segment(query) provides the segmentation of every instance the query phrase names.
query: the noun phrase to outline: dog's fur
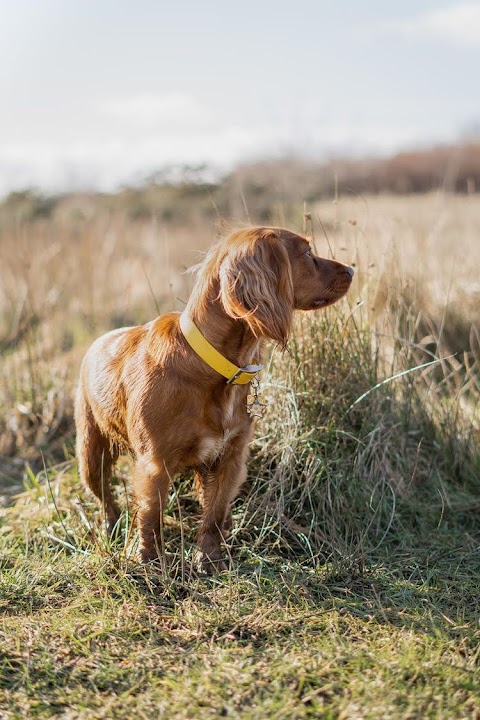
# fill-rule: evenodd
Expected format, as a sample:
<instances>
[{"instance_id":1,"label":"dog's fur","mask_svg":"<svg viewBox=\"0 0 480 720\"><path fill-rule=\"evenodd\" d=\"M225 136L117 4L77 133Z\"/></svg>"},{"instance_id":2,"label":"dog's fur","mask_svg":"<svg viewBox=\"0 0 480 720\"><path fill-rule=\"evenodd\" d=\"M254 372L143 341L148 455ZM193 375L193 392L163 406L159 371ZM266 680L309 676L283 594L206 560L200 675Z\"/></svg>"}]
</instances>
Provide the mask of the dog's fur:
<instances>
[{"instance_id":1,"label":"dog's fur","mask_svg":"<svg viewBox=\"0 0 480 720\"><path fill-rule=\"evenodd\" d=\"M221 541L230 524L230 504L246 476L246 464L253 423L246 411L247 385L229 385L225 378L211 368L190 348L179 327L179 313L167 313L143 326L124 328L107 333L94 342L83 360L76 403L77 453L81 478L103 504L108 528L112 533L119 518L119 509L112 496L109 482L113 465L120 451L128 451L134 459L133 489L137 500L141 559L146 562L157 558L160 543L162 510L166 503L170 480L178 473L192 468L203 511L199 541L204 566L221 565ZM202 264L186 310L207 340L232 362L241 367L260 362L265 339L272 339L284 347L288 339L294 310L312 310L332 304L344 295L350 286L353 270L338 262L315 257L306 238L280 228L253 227L236 232L211 250Z\"/></svg>"}]
</instances>

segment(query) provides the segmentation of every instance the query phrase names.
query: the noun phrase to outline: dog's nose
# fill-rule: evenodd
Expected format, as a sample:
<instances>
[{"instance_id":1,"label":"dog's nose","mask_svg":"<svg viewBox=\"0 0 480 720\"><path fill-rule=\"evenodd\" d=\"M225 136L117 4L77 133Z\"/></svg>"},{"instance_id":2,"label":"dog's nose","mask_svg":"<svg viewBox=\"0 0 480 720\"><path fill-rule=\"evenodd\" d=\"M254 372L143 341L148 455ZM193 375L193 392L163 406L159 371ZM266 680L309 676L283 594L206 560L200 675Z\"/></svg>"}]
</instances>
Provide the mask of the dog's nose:
<instances>
[{"instance_id":1,"label":"dog's nose","mask_svg":"<svg viewBox=\"0 0 480 720\"><path fill-rule=\"evenodd\" d=\"M354 272L353 268L349 267L346 267L345 270L346 273L352 277L354 276Z\"/></svg>"}]
</instances>

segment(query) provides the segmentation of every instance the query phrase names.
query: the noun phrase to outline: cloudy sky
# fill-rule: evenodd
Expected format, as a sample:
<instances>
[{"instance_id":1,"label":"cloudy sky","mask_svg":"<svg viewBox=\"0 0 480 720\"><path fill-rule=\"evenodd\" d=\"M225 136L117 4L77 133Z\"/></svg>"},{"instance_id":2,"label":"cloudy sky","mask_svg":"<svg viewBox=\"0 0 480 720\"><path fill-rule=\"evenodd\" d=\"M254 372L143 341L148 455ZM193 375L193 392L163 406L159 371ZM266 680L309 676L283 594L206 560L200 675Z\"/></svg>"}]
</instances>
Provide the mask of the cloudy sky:
<instances>
[{"instance_id":1,"label":"cloudy sky","mask_svg":"<svg viewBox=\"0 0 480 720\"><path fill-rule=\"evenodd\" d=\"M134 181L167 164L208 162L222 169L246 158L294 152L315 156L342 152L381 153L412 146L454 140L471 125L480 121L480 2L409 0L403 2L331 0L240 0L169 0L0 0L0 195L14 188L36 185L48 191L79 187L115 188L120 183Z\"/></svg>"}]
</instances>

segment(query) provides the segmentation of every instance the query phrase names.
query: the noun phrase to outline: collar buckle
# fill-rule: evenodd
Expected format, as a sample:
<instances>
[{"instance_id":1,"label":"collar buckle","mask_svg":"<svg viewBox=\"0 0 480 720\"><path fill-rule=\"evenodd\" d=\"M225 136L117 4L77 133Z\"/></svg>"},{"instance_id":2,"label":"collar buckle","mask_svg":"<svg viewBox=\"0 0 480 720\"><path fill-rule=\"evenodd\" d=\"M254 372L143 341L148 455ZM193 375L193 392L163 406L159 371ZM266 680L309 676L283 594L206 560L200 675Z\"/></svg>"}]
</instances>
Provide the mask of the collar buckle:
<instances>
[{"instance_id":1,"label":"collar buckle","mask_svg":"<svg viewBox=\"0 0 480 720\"><path fill-rule=\"evenodd\" d=\"M252 381L256 377L257 373L263 369L264 365L249 365L244 368L238 368L234 374L229 378L227 380L227 384L246 384Z\"/></svg>"}]
</instances>

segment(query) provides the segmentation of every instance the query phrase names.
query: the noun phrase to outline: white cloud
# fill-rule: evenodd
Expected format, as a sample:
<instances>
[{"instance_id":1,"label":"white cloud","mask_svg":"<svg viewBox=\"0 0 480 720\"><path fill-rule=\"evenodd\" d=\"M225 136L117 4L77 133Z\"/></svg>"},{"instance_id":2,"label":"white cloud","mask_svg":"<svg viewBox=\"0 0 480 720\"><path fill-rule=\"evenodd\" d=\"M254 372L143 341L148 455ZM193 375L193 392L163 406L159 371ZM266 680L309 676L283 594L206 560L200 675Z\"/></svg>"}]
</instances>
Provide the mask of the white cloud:
<instances>
[{"instance_id":1,"label":"white cloud","mask_svg":"<svg viewBox=\"0 0 480 720\"><path fill-rule=\"evenodd\" d=\"M192 97L183 93L158 94L152 93L135 94L107 99L102 102L99 109L104 114L114 123L127 124L136 128L155 128L159 130L165 127L169 129L173 126L177 128L186 128L210 125L213 119L207 109Z\"/></svg>"},{"instance_id":2,"label":"white cloud","mask_svg":"<svg viewBox=\"0 0 480 720\"><path fill-rule=\"evenodd\" d=\"M282 139L282 134L263 125L237 123L234 119L223 119L193 97L182 93L164 94L147 93L108 98L97 105L96 112L90 122L82 127L75 126L71 135L77 139L57 133L55 137L43 136L30 141L18 139L0 146L0 196L13 188L35 185L53 191L75 188L92 187L108 190L133 179L138 179L166 165L180 163L193 164L206 162L225 169L241 159L260 152L272 152Z\"/></svg>"},{"instance_id":3,"label":"white cloud","mask_svg":"<svg viewBox=\"0 0 480 720\"><path fill-rule=\"evenodd\" d=\"M270 156L287 152L298 152L313 158L329 152L342 154L388 152L419 139L415 129L340 125L315 124L299 136L279 127L274 129L269 125L243 125L226 123L220 127L191 128L188 133L173 126L163 128L158 132L139 132L133 136L116 130L107 142L94 137L87 137L74 143L62 140L19 143L0 148L0 196L12 189L33 186L49 191L60 191L90 187L109 191L123 183L138 180L167 165L207 163L225 172L236 163L253 157Z\"/></svg>"},{"instance_id":4,"label":"white cloud","mask_svg":"<svg viewBox=\"0 0 480 720\"><path fill-rule=\"evenodd\" d=\"M124 133L117 127L108 142L90 136L74 143L63 141L40 141L11 144L0 149L0 196L14 188L37 186L45 190L54 191L89 187L110 190L123 183L132 181L170 164L194 164L206 162L221 169L226 170L238 161L257 154L272 154L283 141L282 134L273 133L270 127L248 127L230 124L218 128L206 127L202 129L192 127L189 132L174 125L166 126L155 132Z\"/></svg>"},{"instance_id":5,"label":"white cloud","mask_svg":"<svg viewBox=\"0 0 480 720\"><path fill-rule=\"evenodd\" d=\"M242 120L215 113L194 98L184 94L159 95L144 94L107 99L97 108L96 116L87 125L75 126L73 135L40 136L29 141L19 139L0 147L0 196L12 189L35 186L52 192L90 187L109 191L121 184L136 181L168 165L205 163L225 171L241 160L290 152L316 157L330 153L344 154L389 152L422 140L418 127L379 126L345 122L322 122L318 108L312 107L305 113L301 125L293 126L279 117L274 125L260 119Z\"/></svg>"},{"instance_id":6,"label":"white cloud","mask_svg":"<svg viewBox=\"0 0 480 720\"><path fill-rule=\"evenodd\" d=\"M480 3L471 3L458 3L449 7L445 7L409 20L399 22L395 27L405 35L422 38L430 38L457 45L466 46L480 47Z\"/></svg>"}]
</instances>

